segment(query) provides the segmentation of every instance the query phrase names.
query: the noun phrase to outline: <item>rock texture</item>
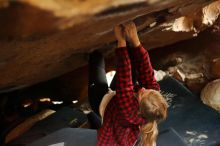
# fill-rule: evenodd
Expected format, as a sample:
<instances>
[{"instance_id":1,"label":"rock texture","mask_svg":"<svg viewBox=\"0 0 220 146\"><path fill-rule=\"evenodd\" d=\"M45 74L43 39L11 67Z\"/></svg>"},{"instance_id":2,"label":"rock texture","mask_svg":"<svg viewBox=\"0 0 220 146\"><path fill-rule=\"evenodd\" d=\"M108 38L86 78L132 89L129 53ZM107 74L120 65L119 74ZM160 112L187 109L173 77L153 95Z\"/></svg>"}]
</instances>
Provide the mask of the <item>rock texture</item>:
<instances>
[{"instance_id":1,"label":"rock texture","mask_svg":"<svg viewBox=\"0 0 220 146\"><path fill-rule=\"evenodd\" d=\"M211 107L220 112L220 81L219 79L214 81L213 81L206 85L204 89L202 90L201 94L201 98L204 104L205 104Z\"/></svg>"},{"instance_id":2,"label":"rock texture","mask_svg":"<svg viewBox=\"0 0 220 146\"><path fill-rule=\"evenodd\" d=\"M0 0L0 8L2 7L5 8L3 7L8 7L9 3L9 1L7 0Z\"/></svg>"},{"instance_id":3,"label":"rock texture","mask_svg":"<svg viewBox=\"0 0 220 146\"><path fill-rule=\"evenodd\" d=\"M195 93L200 94L202 88L209 82L215 79L219 78L219 67L218 58L220 55L219 45L220 39L220 32L214 31L213 33L213 28L210 28L203 32L197 37L187 41L183 41L175 44L153 50L151 52L151 59L156 70L157 69L161 69L165 71L168 71L170 75L172 75L177 79L184 83L189 89ZM180 60L182 61L175 61Z\"/></svg>"},{"instance_id":4,"label":"rock texture","mask_svg":"<svg viewBox=\"0 0 220 146\"><path fill-rule=\"evenodd\" d=\"M138 27L140 37L146 47L153 48L160 47L193 37L213 23L218 18L220 1L210 0L199 0L195 1L189 0L171 0L167 1L153 0L148 3L142 0L115 0L111 1L105 0L90 1L68 0L64 1L60 0L54 0L48 1L40 0L23 0L10 2L9 7L0 9L0 63L0 93L5 92L29 86L64 74L80 67L87 63L86 54L92 50L99 49L109 55L114 47L115 41L112 30L113 26L119 23L123 23L127 21L133 20ZM205 22L203 18L208 18Z\"/></svg>"}]
</instances>

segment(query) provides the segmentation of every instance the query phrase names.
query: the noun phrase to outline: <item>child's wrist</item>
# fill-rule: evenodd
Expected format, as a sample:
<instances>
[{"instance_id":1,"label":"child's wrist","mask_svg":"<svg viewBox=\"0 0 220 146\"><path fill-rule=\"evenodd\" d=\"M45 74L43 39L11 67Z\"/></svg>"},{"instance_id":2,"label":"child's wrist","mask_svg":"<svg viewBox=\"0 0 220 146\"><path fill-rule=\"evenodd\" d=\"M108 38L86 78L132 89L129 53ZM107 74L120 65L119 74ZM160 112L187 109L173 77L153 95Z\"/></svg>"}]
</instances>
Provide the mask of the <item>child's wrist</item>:
<instances>
[{"instance_id":1,"label":"child's wrist","mask_svg":"<svg viewBox=\"0 0 220 146\"><path fill-rule=\"evenodd\" d=\"M133 45L135 48L140 46L141 44L139 40L136 41L135 42L134 40Z\"/></svg>"},{"instance_id":2,"label":"child's wrist","mask_svg":"<svg viewBox=\"0 0 220 146\"><path fill-rule=\"evenodd\" d=\"M118 41L117 47L119 48L123 48L126 47L126 41L124 40L122 41Z\"/></svg>"}]
</instances>

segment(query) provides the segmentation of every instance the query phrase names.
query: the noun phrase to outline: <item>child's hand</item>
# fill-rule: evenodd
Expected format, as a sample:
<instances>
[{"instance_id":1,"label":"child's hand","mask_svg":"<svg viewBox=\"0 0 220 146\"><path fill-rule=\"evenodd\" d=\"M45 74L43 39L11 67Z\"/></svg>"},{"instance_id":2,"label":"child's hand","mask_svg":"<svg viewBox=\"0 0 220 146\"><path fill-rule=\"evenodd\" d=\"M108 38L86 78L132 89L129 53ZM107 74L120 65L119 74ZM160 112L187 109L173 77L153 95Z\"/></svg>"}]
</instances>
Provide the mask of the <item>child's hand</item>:
<instances>
[{"instance_id":1,"label":"child's hand","mask_svg":"<svg viewBox=\"0 0 220 146\"><path fill-rule=\"evenodd\" d=\"M116 25L114 28L114 30L115 36L118 42L118 48L122 47L126 47L126 44L125 33L122 26L120 25Z\"/></svg>"},{"instance_id":2,"label":"child's hand","mask_svg":"<svg viewBox=\"0 0 220 146\"><path fill-rule=\"evenodd\" d=\"M134 47L138 47L140 45L140 41L138 37L137 30L136 26L134 22L129 22L125 24L125 30L126 36L132 44Z\"/></svg>"}]
</instances>

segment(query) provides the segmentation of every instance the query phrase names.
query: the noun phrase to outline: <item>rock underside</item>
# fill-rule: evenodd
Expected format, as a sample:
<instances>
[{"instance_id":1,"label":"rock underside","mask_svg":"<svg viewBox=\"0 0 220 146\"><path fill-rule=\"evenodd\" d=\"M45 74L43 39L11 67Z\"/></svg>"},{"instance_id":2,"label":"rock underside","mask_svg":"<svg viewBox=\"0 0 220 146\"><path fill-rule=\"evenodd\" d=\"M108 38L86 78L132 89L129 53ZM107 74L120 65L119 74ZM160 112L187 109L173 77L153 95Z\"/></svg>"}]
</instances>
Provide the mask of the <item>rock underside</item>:
<instances>
[{"instance_id":1,"label":"rock underside","mask_svg":"<svg viewBox=\"0 0 220 146\"><path fill-rule=\"evenodd\" d=\"M137 26L141 40L146 48L156 48L166 46L184 40L196 37L207 28L214 25L218 29L217 25L220 5L220 1L208 0L199 0L195 1L189 0L166 0L168 1L152 0L148 1L142 0L102 0L92 1L68 0L64 1L60 0L52 0L48 1L40 0L28 0L12 1L2 0L0 4L0 47L0 92L2 93L30 86L40 82L45 81L63 75L87 64L87 57L89 52L99 49L103 51L107 57L110 57L115 47L115 39L112 31L112 27L117 24L133 20Z\"/></svg>"}]
</instances>

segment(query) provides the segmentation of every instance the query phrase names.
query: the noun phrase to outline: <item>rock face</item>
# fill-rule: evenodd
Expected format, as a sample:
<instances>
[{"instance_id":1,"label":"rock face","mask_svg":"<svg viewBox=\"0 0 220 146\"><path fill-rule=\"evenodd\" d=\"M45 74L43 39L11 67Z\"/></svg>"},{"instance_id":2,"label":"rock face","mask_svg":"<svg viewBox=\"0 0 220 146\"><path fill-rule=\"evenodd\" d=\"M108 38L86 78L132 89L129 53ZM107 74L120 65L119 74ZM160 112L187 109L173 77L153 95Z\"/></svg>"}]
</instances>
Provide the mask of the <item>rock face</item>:
<instances>
[{"instance_id":1,"label":"rock face","mask_svg":"<svg viewBox=\"0 0 220 146\"><path fill-rule=\"evenodd\" d=\"M160 48L155 49L150 52L152 62L155 69L161 69L167 71L177 79L184 83L189 89L195 93L200 94L202 88L209 82L215 79L219 78L219 71L220 65L219 67L218 59L220 55L219 45L220 39L219 40L220 35L219 31L214 33L211 28L201 33L197 38L195 38L187 41L183 41L175 44ZM180 74L176 71L179 70ZM180 57L182 59L176 59ZM180 61L174 61L176 60L182 60Z\"/></svg>"},{"instance_id":2,"label":"rock face","mask_svg":"<svg viewBox=\"0 0 220 146\"><path fill-rule=\"evenodd\" d=\"M204 104L205 104L211 107L220 112L220 79L213 81L206 85L206 87L202 90L201 94L201 98Z\"/></svg>"},{"instance_id":3,"label":"rock face","mask_svg":"<svg viewBox=\"0 0 220 146\"><path fill-rule=\"evenodd\" d=\"M86 54L94 50L99 49L109 55L115 46L115 41L112 30L113 26L119 23L123 23L131 20L135 22L138 28L139 34L144 45L148 48L154 48L163 46L194 37L195 36L218 18L219 1L209 0L201 0L193 1L189 0L151 1L148 3L144 0L111 0L84 1L74 0L52 0L48 1L40 0L24 0L20 1L12 1L7 8L0 9L0 47L0 93L5 92L29 86L62 75L80 67L87 63ZM208 23L203 23L204 13L206 18L213 17Z\"/></svg>"},{"instance_id":4,"label":"rock face","mask_svg":"<svg viewBox=\"0 0 220 146\"><path fill-rule=\"evenodd\" d=\"M0 3L0 8L3 7L3 8L8 6L9 5L9 1L7 0L1 0Z\"/></svg>"}]
</instances>

